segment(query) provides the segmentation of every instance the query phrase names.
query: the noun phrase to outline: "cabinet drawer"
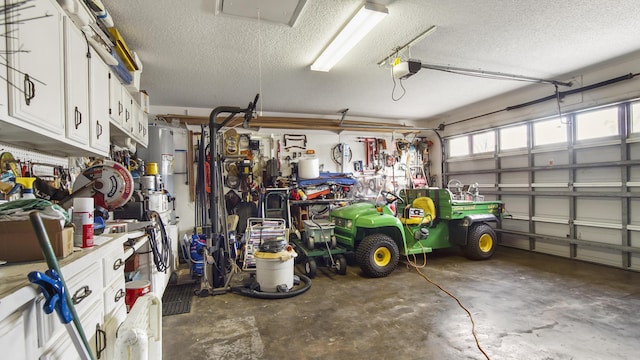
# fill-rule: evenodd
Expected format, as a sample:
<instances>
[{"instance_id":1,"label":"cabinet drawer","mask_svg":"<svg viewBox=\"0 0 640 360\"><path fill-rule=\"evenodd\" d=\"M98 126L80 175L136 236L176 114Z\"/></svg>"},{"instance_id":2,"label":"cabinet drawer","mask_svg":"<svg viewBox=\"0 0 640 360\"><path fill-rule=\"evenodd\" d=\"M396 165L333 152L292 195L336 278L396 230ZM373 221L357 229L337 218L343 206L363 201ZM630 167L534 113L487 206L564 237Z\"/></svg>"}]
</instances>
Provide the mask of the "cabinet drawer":
<instances>
[{"instance_id":1,"label":"cabinet drawer","mask_svg":"<svg viewBox=\"0 0 640 360\"><path fill-rule=\"evenodd\" d=\"M125 306L125 283L124 278L125 277L121 276L114 280L111 285L107 287L104 291L104 311L106 316L109 316L112 312L120 306Z\"/></svg>"},{"instance_id":2,"label":"cabinet drawer","mask_svg":"<svg viewBox=\"0 0 640 360\"><path fill-rule=\"evenodd\" d=\"M100 279L101 270L100 263L94 262L89 265L85 268L66 280L70 295L79 316L85 313L90 305L97 301L101 300L103 287L101 277Z\"/></svg>"},{"instance_id":3,"label":"cabinet drawer","mask_svg":"<svg viewBox=\"0 0 640 360\"><path fill-rule=\"evenodd\" d=\"M102 303L102 286L100 276L100 263L93 263L66 280L70 295L73 299L75 294L75 305L76 312L81 319L85 318L89 312L95 312L98 307L101 315L104 310ZM40 294L36 301L37 324L38 338L38 347L46 347L52 340L59 337L66 330L55 313L50 314L46 314L43 309L46 299ZM89 329L84 329L86 331L93 330Z\"/></svg>"},{"instance_id":4,"label":"cabinet drawer","mask_svg":"<svg viewBox=\"0 0 640 360\"><path fill-rule=\"evenodd\" d=\"M116 246L113 251L110 251L108 255L103 258L103 283L105 287L112 283L116 277L123 278L124 274L125 261L124 256L124 250L122 246Z\"/></svg>"}]
</instances>

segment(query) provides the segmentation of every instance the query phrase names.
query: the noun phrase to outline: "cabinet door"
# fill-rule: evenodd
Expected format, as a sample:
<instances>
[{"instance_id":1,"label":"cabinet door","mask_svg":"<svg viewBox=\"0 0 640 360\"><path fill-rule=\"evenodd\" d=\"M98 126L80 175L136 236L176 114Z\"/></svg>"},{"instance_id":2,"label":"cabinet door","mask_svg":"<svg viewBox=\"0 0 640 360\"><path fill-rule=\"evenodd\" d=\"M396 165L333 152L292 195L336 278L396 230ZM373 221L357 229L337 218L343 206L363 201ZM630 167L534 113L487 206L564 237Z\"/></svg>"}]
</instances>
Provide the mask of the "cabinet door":
<instances>
[{"instance_id":1,"label":"cabinet door","mask_svg":"<svg viewBox=\"0 0 640 360\"><path fill-rule=\"evenodd\" d=\"M121 86L122 95L122 99L124 106L124 110L122 122L122 126L126 134L133 135L134 131L134 124L133 103L134 103L133 99L129 93L124 86Z\"/></svg>"},{"instance_id":2,"label":"cabinet door","mask_svg":"<svg viewBox=\"0 0 640 360\"><path fill-rule=\"evenodd\" d=\"M91 348L91 352L96 360L98 351L97 345L104 346L106 339L104 339L103 311L101 303L97 303L85 316L81 316L81 324L88 342ZM78 359L80 356L69 335L65 333L53 343L45 349L39 360L59 360ZM53 313L51 316L55 316Z\"/></svg>"},{"instance_id":3,"label":"cabinet door","mask_svg":"<svg viewBox=\"0 0 640 360\"><path fill-rule=\"evenodd\" d=\"M7 50L9 90L9 115L36 126L54 137L60 138L64 136L63 56L62 43L62 15L56 2L52 0L29 2L23 9L15 12L13 20L7 27L7 32L13 36L7 36Z\"/></svg>"},{"instance_id":4,"label":"cabinet door","mask_svg":"<svg viewBox=\"0 0 640 360\"><path fill-rule=\"evenodd\" d=\"M34 331L35 327L35 317L33 313L34 300L30 302L0 321L0 349L2 349L3 358L19 360L23 359L27 360L36 358L37 340L37 333Z\"/></svg>"},{"instance_id":5,"label":"cabinet door","mask_svg":"<svg viewBox=\"0 0 640 360\"><path fill-rule=\"evenodd\" d=\"M123 123L124 113L124 106L122 96L122 86L120 82L116 76L110 71L109 74L109 113L111 122L121 127Z\"/></svg>"},{"instance_id":6,"label":"cabinet door","mask_svg":"<svg viewBox=\"0 0 640 360\"><path fill-rule=\"evenodd\" d=\"M148 133L148 115L141 109L143 108L138 108L138 138L139 142L142 146L147 147L149 134Z\"/></svg>"},{"instance_id":7,"label":"cabinet door","mask_svg":"<svg viewBox=\"0 0 640 360\"><path fill-rule=\"evenodd\" d=\"M70 18L64 17L65 78L66 129L66 137L84 145L89 144L89 126L88 93L89 80L88 71L88 60L87 56L88 46L86 41L82 33L73 23Z\"/></svg>"},{"instance_id":8,"label":"cabinet door","mask_svg":"<svg viewBox=\"0 0 640 360\"><path fill-rule=\"evenodd\" d=\"M89 134L90 146L100 152L108 153L110 143L109 110L109 70L107 66L93 49L91 49L91 56L89 64L90 75L89 82L89 93L90 121Z\"/></svg>"}]
</instances>

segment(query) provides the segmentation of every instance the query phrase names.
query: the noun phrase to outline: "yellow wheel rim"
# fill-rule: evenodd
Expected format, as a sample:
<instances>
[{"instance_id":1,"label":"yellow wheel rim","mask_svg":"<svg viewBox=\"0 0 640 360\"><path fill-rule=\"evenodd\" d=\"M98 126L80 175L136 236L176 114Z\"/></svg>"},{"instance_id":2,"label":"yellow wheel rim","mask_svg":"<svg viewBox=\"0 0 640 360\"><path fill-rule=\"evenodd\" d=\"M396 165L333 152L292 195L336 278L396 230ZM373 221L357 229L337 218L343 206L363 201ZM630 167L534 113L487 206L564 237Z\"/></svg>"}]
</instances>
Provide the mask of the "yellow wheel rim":
<instances>
[{"instance_id":1,"label":"yellow wheel rim","mask_svg":"<svg viewBox=\"0 0 640 360\"><path fill-rule=\"evenodd\" d=\"M487 234L483 234L480 238L479 243L479 248L482 252L486 253L490 251L492 249L493 245L493 239L491 235Z\"/></svg>"},{"instance_id":2,"label":"yellow wheel rim","mask_svg":"<svg viewBox=\"0 0 640 360\"><path fill-rule=\"evenodd\" d=\"M391 260L391 254L390 250L385 247L379 247L374 253L374 261L377 266L383 267L389 264Z\"/></svg>"}]
</instances>

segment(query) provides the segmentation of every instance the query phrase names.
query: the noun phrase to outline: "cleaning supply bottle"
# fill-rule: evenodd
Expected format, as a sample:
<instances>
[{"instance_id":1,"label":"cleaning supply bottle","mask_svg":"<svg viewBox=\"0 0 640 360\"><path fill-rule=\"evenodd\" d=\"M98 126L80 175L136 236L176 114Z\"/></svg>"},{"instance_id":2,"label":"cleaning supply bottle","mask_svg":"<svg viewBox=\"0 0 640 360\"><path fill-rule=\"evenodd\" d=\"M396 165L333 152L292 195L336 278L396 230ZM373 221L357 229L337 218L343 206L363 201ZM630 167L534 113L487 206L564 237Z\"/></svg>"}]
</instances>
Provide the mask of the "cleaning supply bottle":
<instances>
[{"instance_id":1,"label":"cleaning supply bottle","mask_svg":"<svg viewBox=\"0 0 640 360\"><path fill-rule=\"evenodd\" d=\"M22 198L25 199L34 199L36 198L33 192L33 184L37 178L33 177L16 177L16 183L20 184L22 187Z\"/></svg>"}]
</instances>

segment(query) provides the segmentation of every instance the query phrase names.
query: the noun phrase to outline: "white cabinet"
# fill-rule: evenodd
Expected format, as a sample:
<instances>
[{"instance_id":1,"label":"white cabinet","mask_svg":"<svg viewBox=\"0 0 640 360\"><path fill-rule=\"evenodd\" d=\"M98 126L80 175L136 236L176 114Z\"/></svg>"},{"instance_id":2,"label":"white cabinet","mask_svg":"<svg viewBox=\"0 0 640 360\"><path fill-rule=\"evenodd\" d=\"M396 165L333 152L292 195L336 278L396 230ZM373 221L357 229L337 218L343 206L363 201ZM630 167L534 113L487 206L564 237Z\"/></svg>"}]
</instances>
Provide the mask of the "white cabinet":
<instances>
[{"instance_id":1,"label":"white cabinet","mask_svg":"<svg viewBox=\"0 0 640 360\"><path fill-rule=\"evenodd\" d=\"M128 91L124 86L121 86L122 95L122 99L124 107L124 111L122 121L122 126L125 132L129 135L133 135L134 131L134 101L132 97Z\"/></svg>"},{"instance_id":2,"label":"white cabinet","mask_svg":"<svg viewBox=\"0 0 640 360\"><path fill-rule=\"evenodd\" d=\"M26 123L32 125L29 130L44 132L53 136L57 135L64 136L64 125L63 68L62 15L58 6L54 0L42 0L30 3L21 10L14 14L11 23L7 25L7 44L9 115Z\"/></svg>"},{"instance_id":3,"label":"white cabinet","mask_svg":"<svg viewBox=\"0 0 640 360\"><path fill-rule=\"evenodd\" d=\"M147 115L138 104L134 102L134 106L133 110L134 114L134 137L137 142L143 146L146 147L148 143L148 119Z\"/></svg>"},{"instance_id":4,"label":"white cabinet","mask_svg":"<svg viewBox=\"0 0 640 360\"><path fill-rule=\"evenodd\" d=\"M124 113L124 105L122 97L122 86L116 75L110 71L109 76L109 113L111 121L114 124L121 127L123 123Z\"/></svg>"},{"instance_id":5,"label":"white cabinet","mask_svg":"<svg viewBox=\"0 0 640 360\"><path fill-rule=\"evenodd\" d=\"M100 152L108 153L110 142L110 128L109 124L110 120L110 95L109 91L110 81L109 77L110 73L107 66L92 48L91 50L91 57L89 63L89 104L90 112L89 143L91 147Z\"/></svg>"},{"instance_id":6,"label":"white cabinet","mask_svg":"<svg viewBox=\"0 0 640 360\"><path fill-rule=\"evenodd\" d=\"M88 145L89 141L89 101L88 97L89 85L89 64L87 56L88 46L86 41L82 33L68 17L64 17L64 22L65 94L66 122L66 137L82 145Z\"/></svg>"},{"instance_id":7,"label":"white cabinet","mask_svg":"<svg viewBox=\"0 0 640 360\"><path fill-rule=\"evenodd\" d=\"M116 359L113 355L117 329L127 317L124 301L125 295L123 242L127 239L126 234L112 235L112 240L91 249L86 249L81 253L75 253L60 261L60 268L65 280L84 331L95 357L100 352L100 359ZM34 262L0 266L0 278L7 280L0 283L0 349L6 350L0 358L33 360L56 359L66 360L79 358L76 351L65 328L56 314L45 314L43 307L45 298L28 283L27 274L34 270L42 271L47 267L45 263Z\"/></svg>"},{"instance_id":8,"label":"white cabinet","mask_svg":"<svg viewBox=\"0 0 640 360\"><path fill-rule=\"evenodd\" d=\"M35 316L32 315L35 309L34 300L28 302L5 318L0 320L0 348L4 351L9 350L11 355L9 358L16 360L29 360L37 358L37 347L38 349ZM4 353L5 356L9 354Z\"/></svg>"}]
</instances>

